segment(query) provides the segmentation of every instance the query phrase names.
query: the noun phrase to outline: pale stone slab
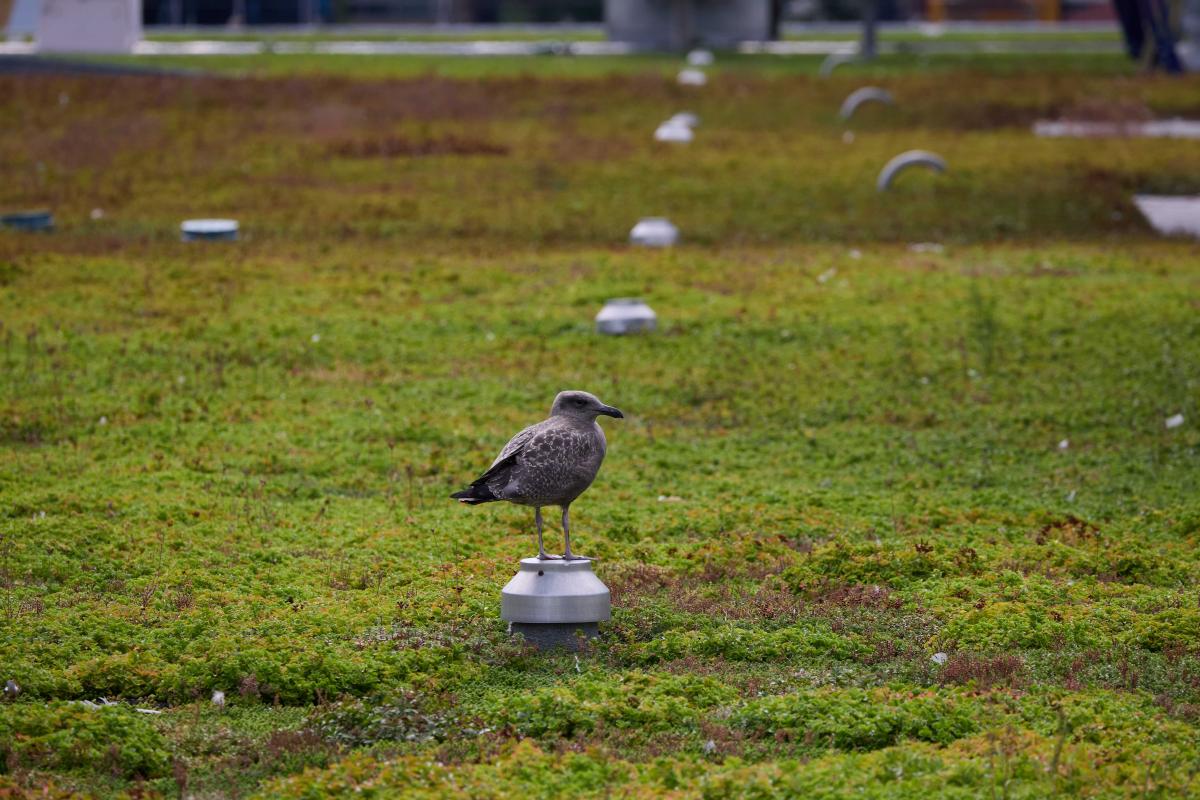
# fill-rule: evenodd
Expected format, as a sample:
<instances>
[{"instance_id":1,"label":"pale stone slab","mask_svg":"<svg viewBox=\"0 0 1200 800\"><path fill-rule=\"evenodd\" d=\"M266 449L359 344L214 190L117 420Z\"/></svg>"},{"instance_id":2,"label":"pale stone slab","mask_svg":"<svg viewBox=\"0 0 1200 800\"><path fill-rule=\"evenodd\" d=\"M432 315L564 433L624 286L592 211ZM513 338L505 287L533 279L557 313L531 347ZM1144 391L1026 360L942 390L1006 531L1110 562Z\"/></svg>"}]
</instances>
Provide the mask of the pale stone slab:
<instances>
[{"instance_id":1,"label":"pale stone slab","mask_svg":"<svg viewBox=\"0 0 1200 800\"><path fill-rule=\"evenodd\" d=\"M1187 235L1200 238L1200 196L1175 196L1135 195L1134 199L1135 205L1155 230L1165 235Z\"/></svg>"},{"instance_id":2,"label":"pale stone slab","mask_svg":"<svg viewBox=\"0 0 1200 800\"><path fill-rule=\"evenodd\" d=\"M38 36L39 52L88 53L131 53L142 34L140 0L42 0Z\"/></svg>"},{"instance_id":3,"label":"pale stone slab","mask_svg":"<svg viewBox=\"0 0 1200 800\"><path fill-rule=\"evenodd\" d=\"M1200 139L1200 121L1178 118L1147 121L1073 121L1069 120L1039 121L1034 124L1033 131L1036 136L1046 138L1161 138Z\"/></svg>"}]
</instances>

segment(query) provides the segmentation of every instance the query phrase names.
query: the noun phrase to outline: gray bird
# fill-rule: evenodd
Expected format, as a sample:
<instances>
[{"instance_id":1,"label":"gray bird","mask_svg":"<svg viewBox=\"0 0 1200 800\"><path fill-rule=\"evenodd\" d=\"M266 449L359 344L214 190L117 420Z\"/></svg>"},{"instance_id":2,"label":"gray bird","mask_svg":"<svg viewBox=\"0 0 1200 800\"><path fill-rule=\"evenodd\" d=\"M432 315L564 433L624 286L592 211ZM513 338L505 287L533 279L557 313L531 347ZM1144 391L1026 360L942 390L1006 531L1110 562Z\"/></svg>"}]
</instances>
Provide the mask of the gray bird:
<instances>
[{"instance_id":1,"label":"gray bird","mask_svg":"<svg viewBox=\"0 0 1200 800\"><path fill-rule=\"evenodd\" d=\"M580 559L571 553L569 533L569 506L594 480L606 453L606 438L596 419L600 415L623 418L622 412L585 391L563 391L556 396L548 419L524 429L509 441L487 471L466 489L450 496L470 506L499 500L534 507L539 559L559 558L546 554L543 544L541 506L555 505L562 508L562 526L565 544L563 560Z\"/></svg>"}]
</instances>

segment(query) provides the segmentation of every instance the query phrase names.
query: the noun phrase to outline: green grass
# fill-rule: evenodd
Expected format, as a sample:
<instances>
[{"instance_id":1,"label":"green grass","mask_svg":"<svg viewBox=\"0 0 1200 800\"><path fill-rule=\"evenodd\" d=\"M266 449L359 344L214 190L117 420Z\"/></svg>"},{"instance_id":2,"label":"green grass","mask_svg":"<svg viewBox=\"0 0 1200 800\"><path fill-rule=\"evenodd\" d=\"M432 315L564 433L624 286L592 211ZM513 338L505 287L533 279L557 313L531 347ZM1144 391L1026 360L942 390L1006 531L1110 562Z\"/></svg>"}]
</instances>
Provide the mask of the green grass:
<instances>
[{"instance_id":1,"label":"green grass","mask_svg":"<svg viewBox=\"0 0 1200 800\"><path fill-rule=\"evenodd\" d=\"M1153 237L1129 202L1135 190L1195 192L1200 157L1187 142L1033 140L1032 119L1095 112L1095 97L1117 98L1129 113L1196 116L1195 82L1078 73L997 75L987 69L884 76L899 106L864 109L847 144L835 110L858 77L759 76L747 68L690 93L658 74L366 80L325 75L278 78L3 78L0 104L0 208L53 207L59 228L49 236L0 231L0 681L16 679L23 693L0 710L0 795L467 796L1182 797L1195 792L1200 759L1200 559L1200 366L1196 245ZM573 508L574 542L613 590L614 619L585 654L536 654L505 635L497 593L533 542L531 513L514 507L463 508L447 499L565 387L589 388L628 416L605 422L611 449L600 478ZM607 297L642 295L661 315L656 335L597 338L590 320ZM905 174L887 196L872 188L879 166L908 147L937 149L951 162L948 175ZM665 213L682 226L685 245L665 253L633 250L623 241L638 216ZM179 243L178 221L203 214L238 217L242 242ZM656 122L686 107L703 118L695 143L681 150L649 141ZM74 702L103 696L119 705L93 710Z\"/></svg>"},{"instance_id":2,"label":"green grass","mask_svg":"<svg viewBox=\"0 0 1200 800\"><path fill-rule=\"evenodd\" d=\"M433 74L444 77L471 79L509 77L573 78L578 79L654 74L673 77L683 65L682 58L672 54L651 54L624 56L489 56L456 58L437 55L336 55L301 53L282 53L266 55L132 56L107 56L93 59L100 63L239 76L287 77L301 75L340 75L360 79L410 78ZM999 75L1042 75L1056 73L1117 76L1137 73L1137 65L1121 53L1077 54L1068 52L1059 53L978 55L974 54L902 52L885 54L871 62L837 67L838 77L878 78L905 75L968 71ZM816 76L825 56L729 55L721 55L718 73L755 78Z\"/></svg>"},{"instance_id":3,"label":"green grass","mask_svg":"<svg viewBox=\"0 0 1200 800\"><path fill-rule=\"evenodd\" d=\"M433 73L457 79L535 74L548 77L586 77L653 72L673 76L682 65L678 54L645 54L634 56L495 56L472 58L450 58L435 55L377 56L283 53L240 56L165 56L103 57L101 62L236 75L342 74L362 78L409 77ZM1136 69L1119 48L1120 38L1116 31L1072 31L986 32L949 30L935 37L916 30L884 30L877 37L884 48L897 48L870 63L840 66L838 74L871 77L968 69L998 74L1062 72L1097 74L1130 74ZM584 42L604 40L603 34L571 29L560 34L535 31L501 31L494 33L370 33L327 30L317 33L267 34L219 29L194 33L149 35L149 41L184 42L198 39L243 42L315 44L344 41L414 42L460 42L476 40L546 42ZM825 56L795 56L755 55L719 52L719 72L760 76L816 75ZM973 46L1034 44L1044 46L1060 42L1067 47L1085 44L1114 46L1114 52L1085 54L1043 52L1031 55L969 52ZM855 42L860 37L855 32L808 32L784 38L812 41ZM947 45L965 48L963 52L945 53L936 50Z\"/></svg>"}]
</instances>

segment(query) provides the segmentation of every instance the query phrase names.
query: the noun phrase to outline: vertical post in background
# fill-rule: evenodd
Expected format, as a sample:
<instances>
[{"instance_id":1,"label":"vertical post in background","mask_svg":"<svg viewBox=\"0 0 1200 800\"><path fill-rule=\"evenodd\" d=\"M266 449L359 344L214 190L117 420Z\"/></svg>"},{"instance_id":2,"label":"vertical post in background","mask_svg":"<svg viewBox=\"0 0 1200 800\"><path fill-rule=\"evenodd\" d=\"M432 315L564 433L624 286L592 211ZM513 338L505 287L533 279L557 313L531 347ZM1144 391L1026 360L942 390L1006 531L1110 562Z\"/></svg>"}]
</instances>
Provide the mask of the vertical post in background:
<instances>
[{"instance_id":1,"label":"vertical post in background","mask_svg":"<svg viewBox=\"0 0 1200 800\"><path fill-rule=\"evenodd\" d=\"M1145 0L1143 7L1147 19L1154 44L1154 68L1161 68L1169 74L1181 74L1184 68L1176 49L1174 35L1171 24L1171 8L1168 0Z\"/></svg>"},{"instance_id":2,"label":"vertical post in background","mask_svg":"<svg viewBox=\"0 0 1200 800\"><path fill-rule=\"evenodd\" d=\"M304 25L311 26L317 25L322 21L319 11L317 0L298 0L298 5L297 18L299 23Z\"/></svg>"},{"instance_id":3,"label":"vertical post in background","mask_svg":"<svg viewBox=\"0 0 1200 800\"><path fill-rule=\"evenodd\" d=\"M1200 71L1200 0L1183 0L1181 4L1181 21L1182 37L1177 51L1185 70L1192 72Z\"/></svg>"},{"instance_id":4,"label":"vertical post in background","mask_svg":"<svg viewBox=\"0 0 1200 800\"><path fill-rule=\"evenodd\" d=\"M692 0L672 0L670 14L668 38L669 48L678 51L684 51L692 45L693 32L692 15L693 17Z\"/></svg>"},{"instance_id":5,"label":"vertical post in background","mask_svg":"<svg viewBox=\"0 0 1200 800\"><path fill-rule=\"evenodd\" d=\"M879 6L879 0L861 0L862 6L862 18L863 24L861 41L859 51L859 58L863 60L871 60L876 57L877 49L877 26Z\"/></svg>"},{"instance_id":6,"label":"vertical post in background","mask_svg":"<svg viewBox=\"0 0 1200 800\"><path fill-rule=\"evenodd\" d=\"M1044 22L1059 22L1062 18L1062 0L1039 0L1036 4L1038 20Z\"/></svg>"}]
</instances>

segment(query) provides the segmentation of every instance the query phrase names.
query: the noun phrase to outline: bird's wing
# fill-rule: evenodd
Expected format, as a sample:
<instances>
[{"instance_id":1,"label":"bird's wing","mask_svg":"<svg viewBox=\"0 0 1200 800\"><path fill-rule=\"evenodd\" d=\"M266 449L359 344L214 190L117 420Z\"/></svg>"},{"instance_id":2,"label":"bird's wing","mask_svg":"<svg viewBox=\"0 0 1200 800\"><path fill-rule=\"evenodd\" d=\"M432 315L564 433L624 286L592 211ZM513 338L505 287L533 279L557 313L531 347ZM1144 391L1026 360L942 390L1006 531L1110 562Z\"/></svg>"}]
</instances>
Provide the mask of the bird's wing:
<instances>
[{"instance_id":1,"label":"bird's wing","mask_svg":"<svg viewBox=\"0 0 1200 800\"><path fill-rule=\"evenodd\" d=\"M504 447L492 464L492 468L496 467L503 461L518 454L545 426L546 420L527 427L512 437Z\"/></svg>"},{"instance_id":2,"label":"bird's wing","mask_svg":"<svg viewBox=\"0 0 1200 800\"><path fill-rule=\"evenodd\" d=\"M515 464L520 451L519 450L500 458L484 473L471 483L471 487L486 486L495 493L508 483L509 473ZM495 487L491 486L494 482Z\"/></svg>"},{"instance_id":3,"label":"bird's wing","mask_svg":"<svg viewBox=\"0 0 1200 800\"><path fill-rule=\"evenodd\" d=\"M516 463L519 456L529 441L534 438L545 423L538 423L524 429L512 437L493 462L489 469L472 482L472 486L496 484L497 489L503 487L508 481L508 472Z\"/></svg>"}]
</instances>

